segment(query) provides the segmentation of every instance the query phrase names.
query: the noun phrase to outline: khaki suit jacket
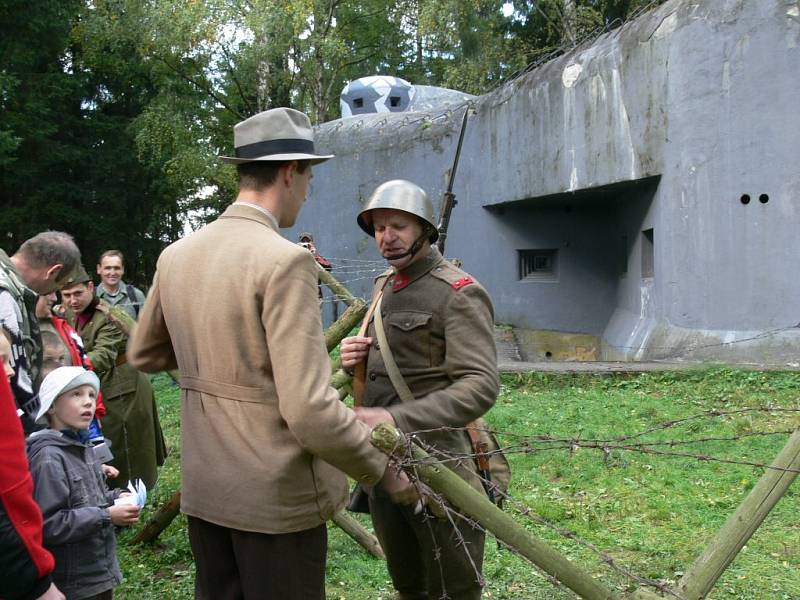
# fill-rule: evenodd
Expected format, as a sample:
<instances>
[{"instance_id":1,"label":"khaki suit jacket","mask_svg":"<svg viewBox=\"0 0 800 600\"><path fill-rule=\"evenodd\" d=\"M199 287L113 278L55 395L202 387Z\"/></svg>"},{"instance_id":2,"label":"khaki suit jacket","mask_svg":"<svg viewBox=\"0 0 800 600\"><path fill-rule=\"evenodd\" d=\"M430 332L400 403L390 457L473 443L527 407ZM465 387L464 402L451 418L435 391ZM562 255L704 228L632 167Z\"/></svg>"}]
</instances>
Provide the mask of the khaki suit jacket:
<instances>
[{"instance_id":1,"label":"khaki suit jacket","mask_svg":"<svg viewBox=\"0 0 800 600\"><path fill-rule=\"evenodd\" d=\"M286 533L316 527L342 509L347 497L347 482L342 470L365 485L378 482L388 459L369 444L369 431L340 400L330 384L330 362L325 346L317 295L317 268L311 253L279 236L275 222L254 207L234 203L213 223L168 247L160 256L153 284L128 349L128 361L141 370L154 372L177 367L181 373L182 403L182 512L229 528L266 533Z\"/></svg>"}]
</instances>

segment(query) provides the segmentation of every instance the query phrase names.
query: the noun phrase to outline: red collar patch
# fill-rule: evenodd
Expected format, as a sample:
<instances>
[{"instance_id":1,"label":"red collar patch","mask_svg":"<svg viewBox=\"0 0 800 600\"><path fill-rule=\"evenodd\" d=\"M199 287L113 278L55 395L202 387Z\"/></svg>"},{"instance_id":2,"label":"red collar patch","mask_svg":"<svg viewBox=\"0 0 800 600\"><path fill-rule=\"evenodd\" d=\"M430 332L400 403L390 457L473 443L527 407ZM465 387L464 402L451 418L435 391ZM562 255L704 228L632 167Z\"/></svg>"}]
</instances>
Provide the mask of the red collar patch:
<instances>
[{"instance_id":1,"label":"red collar patch","mask_svg":"<svg viewBox=\"0 0 800 600\"><path fill-rule=\"evenodd\" d=\"M452 283L451 287L456 290L460 290L462 288L475 282L475 280L469 276L465 276Z\"/></svg>"},{"instance_id":2,"label":"red collar patch","mask_svg":"<svg viewBox=\"0 0 800 600\"><path fill-rule=\"evenodd\" d=\"M399 273L394 276L392 287L393 291L397 291L401 290L406 287L411 283L411 279L407 274Z\"/></svg>"}]
</instances>

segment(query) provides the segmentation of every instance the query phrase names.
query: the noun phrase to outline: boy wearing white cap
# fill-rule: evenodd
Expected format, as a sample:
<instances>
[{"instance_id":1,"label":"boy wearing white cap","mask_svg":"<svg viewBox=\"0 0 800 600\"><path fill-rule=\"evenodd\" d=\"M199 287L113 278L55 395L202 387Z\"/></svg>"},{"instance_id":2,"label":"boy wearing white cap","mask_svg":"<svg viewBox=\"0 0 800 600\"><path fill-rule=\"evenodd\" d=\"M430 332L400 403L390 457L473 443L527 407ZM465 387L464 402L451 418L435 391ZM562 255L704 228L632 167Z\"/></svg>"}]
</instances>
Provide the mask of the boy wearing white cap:
<instances>
[{"instance_id":1,"label":"boy wearing white cap","mask_svg":"<svg viewBox=\"0 0 800 600\"><path fill-rule=\"evenodd\" d=\"M140 506L127 504L115 505L113 501L121 495L119 490L109 491L89 438L88 427L93 418L100 384L96 374L78 366L57 368L46 376L40 388L40 407L36 417L38 421L46 418L49 428L33 433L28 439L28 455L34 483L34 497L40 506L44 519L44 545L54 556L56 564L52 579L69 600L110 599L116 586L122 579L116 557L113 525L130 525L138 520Z\"/></svg>"}]
</instances>

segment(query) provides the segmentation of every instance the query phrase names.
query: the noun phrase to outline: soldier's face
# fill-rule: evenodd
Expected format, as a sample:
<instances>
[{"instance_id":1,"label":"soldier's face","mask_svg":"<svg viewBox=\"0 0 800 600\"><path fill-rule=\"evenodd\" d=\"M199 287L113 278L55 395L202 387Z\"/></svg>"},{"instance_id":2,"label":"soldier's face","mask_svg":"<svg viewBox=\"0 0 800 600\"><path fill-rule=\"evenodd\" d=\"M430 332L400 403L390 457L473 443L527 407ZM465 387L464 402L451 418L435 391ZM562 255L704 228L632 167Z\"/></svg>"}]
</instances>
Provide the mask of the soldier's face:
<instances>
[{"instance_id":1,"label":"soldier's face","mask_svg":"<svg viewBox=\"0 0 800 600\"><path fill-rule=\"evenodd\" d=\"M405 255L411 248L414 243L423 233L422 225L416 217L406 212L392 209L376 209L371 213L377 247L382 256L393 266L398 269L403 269L425 253L418 254L414 256Z\"/></svg>"},{"instance_id":2,"label":"soldier's face","mask_svg":"<svg viewBox=\"0 0 800 600\"><path fill-rule=\"evenodd\" d=\"M119 256L105 256L97 266L97 272L100 276L104 286L113 290L118 286L124 274L124 268L122 260Z\"/></svg>"},{"instance_id":3,"label":"soldier's face","mask_svg":"<svg viewBox=\"0 0 800 600\"><path fill-rule=\"evenodd\" d=\"M75 313L78 314L84 311L90 304L94 297L94 286L91 282L74 285L73 287L61 289L63 303Z\"/></svg>"}]
</instances>

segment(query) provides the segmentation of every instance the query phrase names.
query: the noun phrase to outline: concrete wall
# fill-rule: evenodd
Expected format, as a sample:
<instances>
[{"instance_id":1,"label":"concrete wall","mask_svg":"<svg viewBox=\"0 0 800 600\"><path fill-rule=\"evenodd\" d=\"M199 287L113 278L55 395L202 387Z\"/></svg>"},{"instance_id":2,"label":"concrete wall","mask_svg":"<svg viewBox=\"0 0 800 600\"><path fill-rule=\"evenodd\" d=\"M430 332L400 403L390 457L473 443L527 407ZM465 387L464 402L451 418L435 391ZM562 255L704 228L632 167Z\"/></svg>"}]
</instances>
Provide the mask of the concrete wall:
<instances>
[{"instance_id":1,"label":"concrete wall","mask_svg":"<svg viewBox=\"0 0 800 600\"><path fill-rule=\"evenodd\" d=\"M602 336L605 357L631 359L658 357L788 362L799 360L800 330L776 331L800 322L800 170L797 157L800 146L800 2L782 0L681 0L667 3L588 46L554 60L473 103L455 187L459 203L453 214L447 254L461 258L465 267L487 286L494 299L498 321L526 328ZM322 254L378 261L370 241L355 226L355 216L364 198L382 181L398 177L412 179L439 201L455 149L460 112L375 115L323 124L318 132L320 146L338 156L316 169L314 191L296 229L314 230ZM556 282L519 282L517 274L517 249L553 247L559 250L559 274ZM654 277L641 277L642 230L653 228ZM628 238L628 272L620 272L620 239ZM358 294L367 294L369 279L350 284Z\"/></svg>"}]
</instances>

